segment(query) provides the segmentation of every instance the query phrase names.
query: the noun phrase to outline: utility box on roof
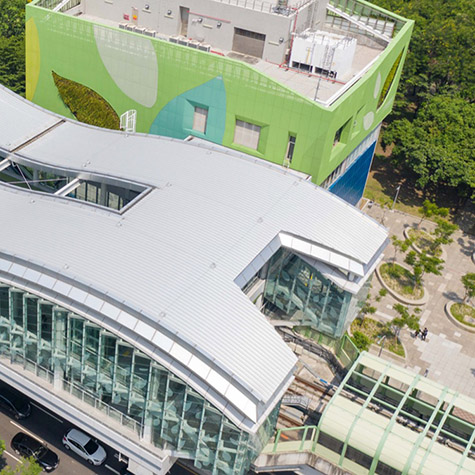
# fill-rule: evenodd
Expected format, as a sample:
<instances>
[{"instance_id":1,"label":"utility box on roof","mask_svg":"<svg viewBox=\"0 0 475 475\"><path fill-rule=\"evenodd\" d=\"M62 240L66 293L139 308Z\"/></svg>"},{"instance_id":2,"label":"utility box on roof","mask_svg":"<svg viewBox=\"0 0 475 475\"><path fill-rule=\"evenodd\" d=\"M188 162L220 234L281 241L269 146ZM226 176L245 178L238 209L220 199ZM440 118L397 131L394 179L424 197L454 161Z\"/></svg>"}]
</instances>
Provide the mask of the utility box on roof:
<instances>
[{"instance_id":1,"label":"utility box on roof","mask_svg":"<svg viewBox=\"0 0 475 475\"><path fill-rule=\"evenodd\" d=\"M320 74L328 74L330 78L335 78L344 76L351 71L353 61L356 49L357 42L355 38L347 37L318 30L316 31L307 30L294 38L291 55L291 66L311 73Z\"/></svg>"}]
</instances>

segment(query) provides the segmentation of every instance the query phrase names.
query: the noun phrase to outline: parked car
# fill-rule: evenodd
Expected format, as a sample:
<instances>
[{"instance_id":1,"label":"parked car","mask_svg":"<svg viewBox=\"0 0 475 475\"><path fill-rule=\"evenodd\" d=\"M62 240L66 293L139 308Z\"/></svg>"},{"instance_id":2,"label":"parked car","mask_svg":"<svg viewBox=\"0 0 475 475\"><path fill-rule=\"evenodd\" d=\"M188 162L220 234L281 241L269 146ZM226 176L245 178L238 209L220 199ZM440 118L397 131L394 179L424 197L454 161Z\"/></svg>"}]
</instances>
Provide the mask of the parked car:
<instances>
[{"instance_id":1,"label":"parked car","mask_svg":"<svg viewBox=\"0 0 475 475\"><path fill-rule=\"evenodd\" d=\"M82 432L76 429L70 429L65 434L62 441L65 449L73 451L88 461L91 465L101 465L105 460L107 456L105 449L89 436Z\"/></svg>"},{"instance_id":2,"label":"parked car","mask_svg":"<svg viewBox=\"0 0 475 475\"><path fill-rule=\"evenodd\" d=\"M38 464L47 472L54 470L59 464L59 459L58 455L43 444L39 440L34 438L29 435L19 431L12 439L11 444L12 449L18 454L25 457L33 457Z\"/></svg>"},{"instance_id":3,"label":"parked car","mask_svg":"<svg viewBox=\"0 0 475 475\"><path fill-rule=\"evenodd\" d=\"M31 412L31 406L27 398L20 393L15 390L8 387L4 385L0 385L0 408L4 410L10 414L16 419L21 419L25 418L29 416Z\"/></svg>"}]
</instances>

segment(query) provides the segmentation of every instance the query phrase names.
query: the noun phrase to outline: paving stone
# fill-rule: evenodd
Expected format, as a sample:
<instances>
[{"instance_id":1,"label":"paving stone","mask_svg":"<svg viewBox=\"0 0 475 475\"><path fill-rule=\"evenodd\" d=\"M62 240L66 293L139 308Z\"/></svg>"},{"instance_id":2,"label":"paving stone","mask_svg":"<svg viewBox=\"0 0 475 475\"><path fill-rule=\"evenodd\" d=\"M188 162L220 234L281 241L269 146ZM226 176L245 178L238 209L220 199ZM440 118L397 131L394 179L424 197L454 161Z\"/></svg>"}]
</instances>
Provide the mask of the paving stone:
<instances>
[{"instance_id":1,"label":"paving stone","mask_svg":"<svg viewBox=\"0 0 475 475\"><path fill-rule=\"evenodd\" d=\"M429 333L426 341L414 338L409 331L402 332L401 337L406 349L406 367L420 374L429 369L428 377L475 399L475 335L457 328L445 315L444 307L449 298L463 297L464 290L459 278L468 272L474 272L474 265L469 256L475 251L475 238L458 231L453 235L453 243L445 247L447 254L445 269L446 274L438 277L427 273L424 277L424 284L430 291L430 298L426 305L422 307L420 326L427 326ZM402 227L412 226L419 221L417 218L398 211L392 213L386 213L385 226L389 228L389 235L394 234L402 237ZM382 317L397 301L388 295L379 302L374 303ZM367 209L368 214L379 221L381 216L381 209L375 203L371 209ZM393 248L390 244L387 250L385 259L391 259L393 255ZM381 288L380 283L373 279L373 293ZM428 221L423 225L429 230L433 230L433 224ZM403 255L398 255L398 261L403 262Z\"/></svg>"}]
</instances>

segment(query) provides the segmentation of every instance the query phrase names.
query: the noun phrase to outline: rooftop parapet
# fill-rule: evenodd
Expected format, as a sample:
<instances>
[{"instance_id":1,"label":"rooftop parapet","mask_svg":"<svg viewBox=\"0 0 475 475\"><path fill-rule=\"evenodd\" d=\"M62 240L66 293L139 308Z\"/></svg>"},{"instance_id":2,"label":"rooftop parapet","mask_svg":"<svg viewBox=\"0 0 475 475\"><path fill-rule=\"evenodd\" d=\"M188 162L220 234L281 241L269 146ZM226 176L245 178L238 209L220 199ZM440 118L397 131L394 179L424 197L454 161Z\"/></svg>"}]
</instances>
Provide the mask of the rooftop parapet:
<instances>
[{"instance_id":1,"label":"rooftop parapet","mask_svg":"<svg viewBox=\"0 0 475 475\"><path fill-rule=\"evenodd\" d=\"M329 105L336 101L345 91L366 74L381 55L397 36L407 21L396 15L362 0L280 0L273 2L254 0L209 0L199 3L192 2L189 8L181 7L176 1L171 0L163 4L151 1L144 9L110 5L106 8L84 0L38 0L34 5L72 16L171 42L214 54L226 56L245 62L295 91L324 105ZM328 40L337 34L351 41L354 47L353 59L347 62L344 73L336 68L336 47ZM312 44L295 60L295 49L301 42L302 35L316 34L317 30L323 42L329 43L322 51L318 66L312 63L313 48Z\"/></svg>"}]
</instances>

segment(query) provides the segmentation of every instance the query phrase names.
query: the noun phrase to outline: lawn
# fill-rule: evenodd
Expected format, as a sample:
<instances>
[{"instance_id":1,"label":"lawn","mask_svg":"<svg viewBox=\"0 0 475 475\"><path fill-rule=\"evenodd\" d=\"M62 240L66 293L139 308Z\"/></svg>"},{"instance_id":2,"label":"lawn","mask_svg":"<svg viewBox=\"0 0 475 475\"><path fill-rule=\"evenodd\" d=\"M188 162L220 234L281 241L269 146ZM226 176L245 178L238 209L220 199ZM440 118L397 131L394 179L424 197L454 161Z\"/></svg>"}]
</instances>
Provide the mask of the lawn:
<instances>
[{"instance_id":1,"label":"lawn","mask_svg":"<svg viewBox=\"0 0 475 475\"><path fill-rule=\"evenodd\" d=\"M399 294L409 299L418 300L424 296L424 289L421 287L414 287L414 275L408 270L396 263L385 263L379 268L381 276L388 287Z\"/></svg>"},{"instance_id":2,"label":"lawn","mask_svg":"<svg viewBox=\"0 0 475 475\"><path fill-rule=\"evenodd\" d=\"M425 252L430 255L434 255L436 257L440 257L442 254L442 250L440 246L438 246L435 253L432 253L432 247L434 242L434 238L428 233L422 230L418 230L411 228L407 231L409 236L409 237L414 239L414 243L421 251Z\"/></svg>"},{"instance_id":3,"label":"lawn","mask_svg":"<svg viewBox=\"0 0 475 475\"><path fill-rule=\"evenodd\" d=\"M371 340L372 343L380 346L384 343L384 348L400 356L405 357L405 353L404 348L398 339L396 339L395 334L387 335L388 329L384 324L376 320L367 317L363 319L356 318L351 325L351 331L353 334L358 331L362 333ZM382 337L385 335L387 336L383 341Z\"/></svg>"},{"instance_id":4,"label":"lawn","mask_svg":"<svg viewBox=\"0 0 475 475\"><path fill-rule=\"evenodd\" d=\"M475 308L470 305L462 303L457 303L452 305L450 310L453 317L463 324L471 327L475 327L475 323L471 323L468 319L474 319L471 321L475 321Z\"/></svg>"}]
</instances>

